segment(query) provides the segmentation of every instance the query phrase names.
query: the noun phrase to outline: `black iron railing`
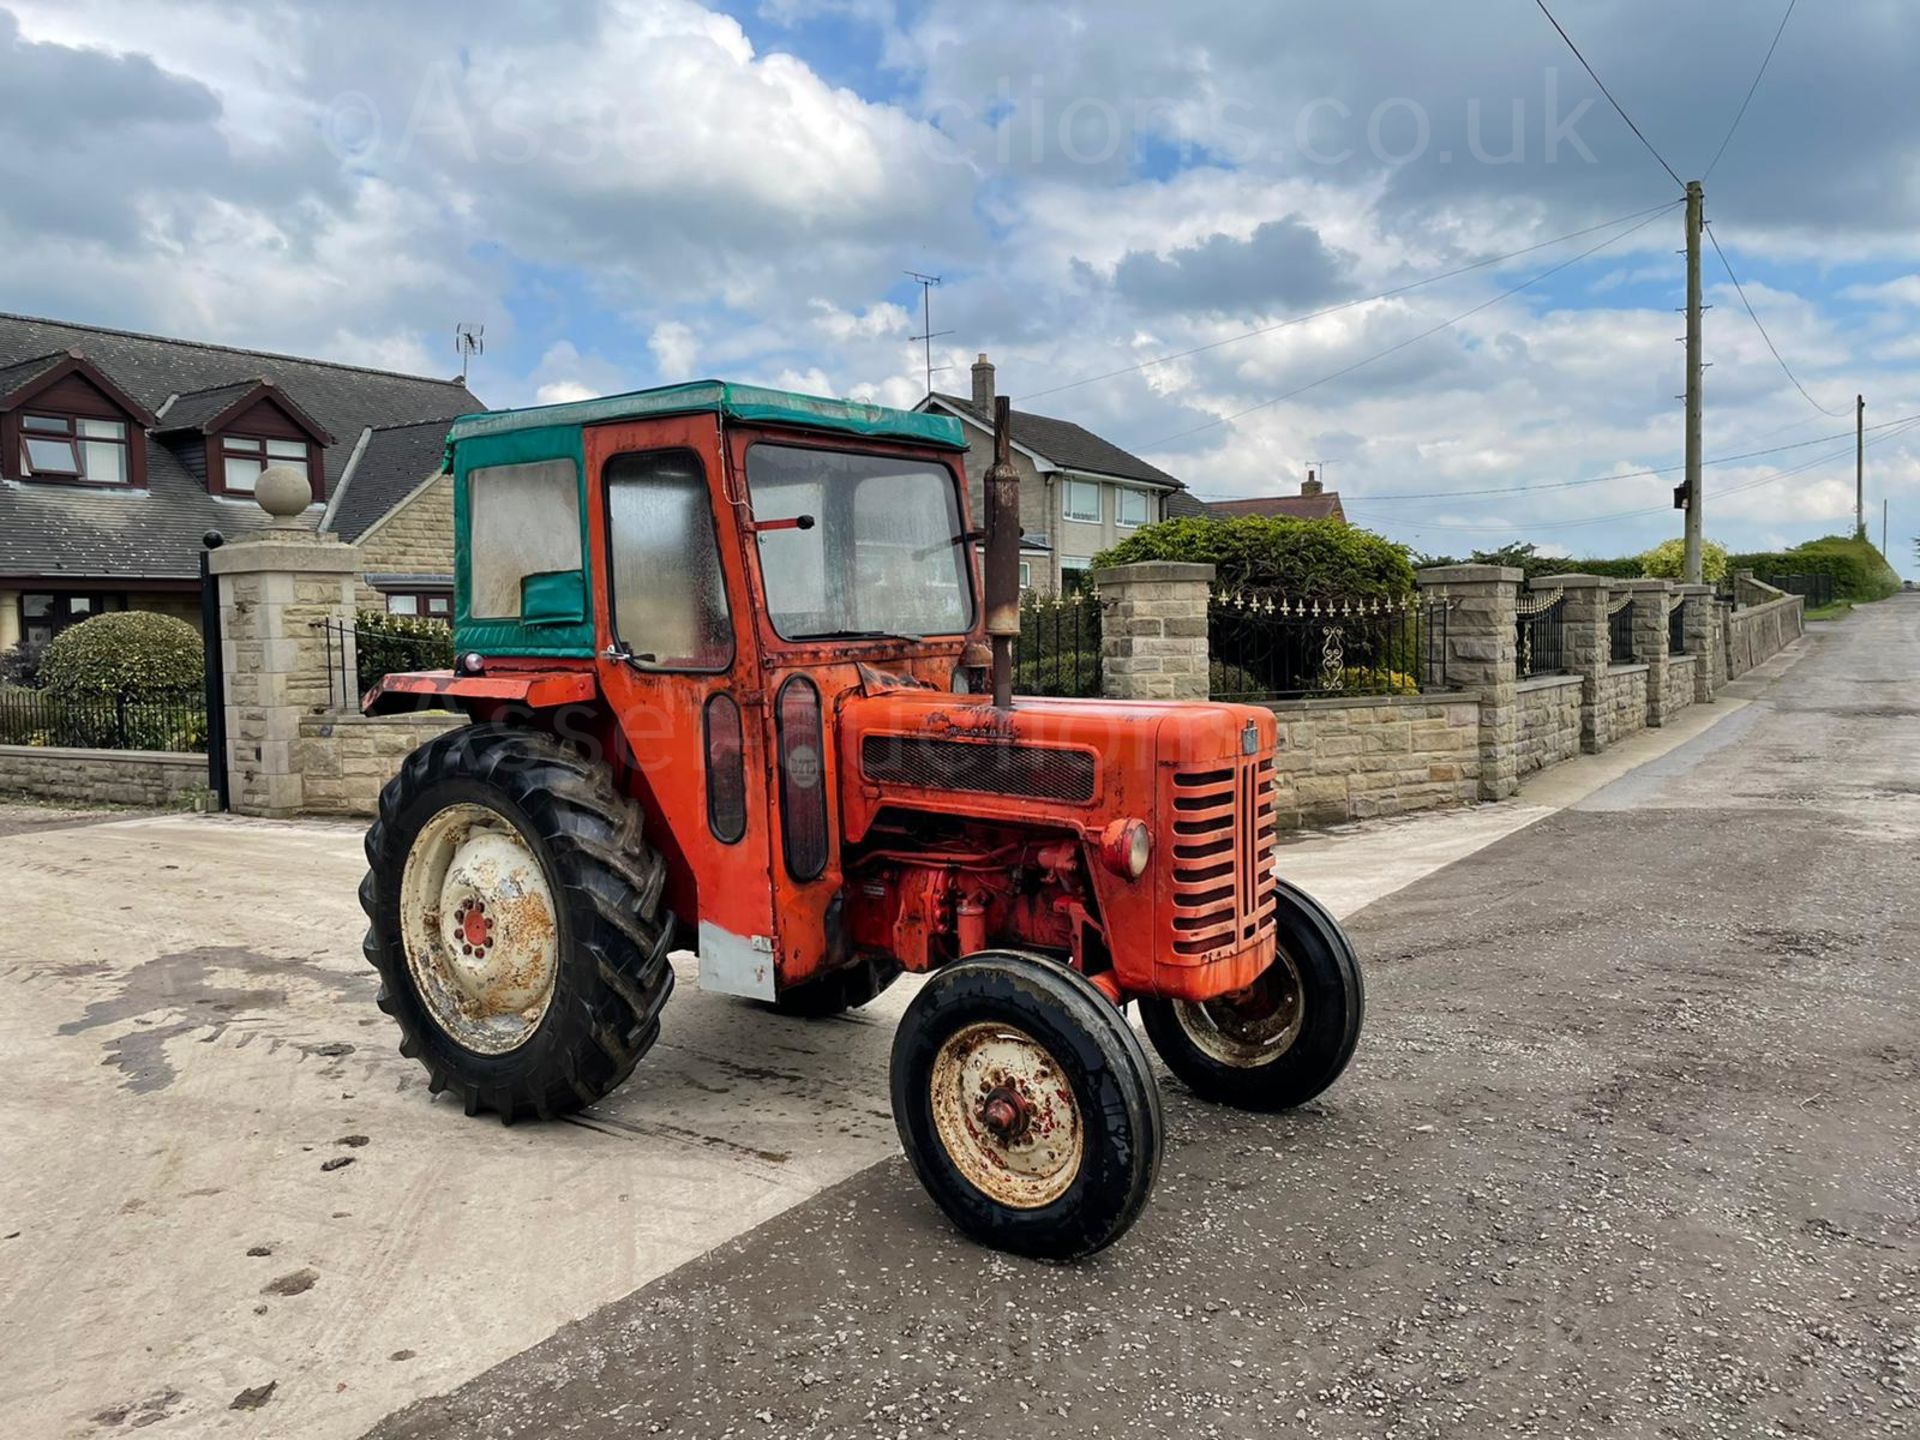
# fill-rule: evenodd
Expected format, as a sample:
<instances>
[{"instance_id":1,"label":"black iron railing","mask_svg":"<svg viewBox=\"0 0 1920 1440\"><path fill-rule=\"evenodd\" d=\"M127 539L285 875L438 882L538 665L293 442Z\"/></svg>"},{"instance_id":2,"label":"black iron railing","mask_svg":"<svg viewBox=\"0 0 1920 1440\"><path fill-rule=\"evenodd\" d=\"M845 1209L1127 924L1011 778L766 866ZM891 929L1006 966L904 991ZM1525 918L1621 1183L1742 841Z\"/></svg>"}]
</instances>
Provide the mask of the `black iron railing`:
<instances>
[{"instance_id":1,"label":"black iron railing","mask_svg":"<svg viewBox=\"0 0 1920 1440\"><path fill-rule=\"evenodd\" d=\"M374 623L353 623L331 619L315 622L324 635L330 709L355 707L365 693L385 674L450 668L454 659L451 627L432 620L406 619L401 623L375 619Z\"/></svg>"},{"instance_id":2,"label":"black iron railing","mask_svg":"<svg viewBox=\"0 0 1920 1440\"><path fill-rule=\"evenodd\" d=\"M1564 631L1565 597L1563 589L1540 591L1522 590L1516 608L1516 672L1519 679L1564 673L1566 668Z\"/></svg>"},{"instance_id":3,"label":"black iron railing","mask_svg":"<svg viewBox=\"0 0 1920 1440\"><path fill-rule=\"evenodd\" d=\"M1612 600L1608 612L1610 652L1611 664L1630 664L1634 658L1633 625L1634 611L1632 595Z\"/></svg>"},{"instance_id":4,"label":"black iron railing","mask_svg":"<svg viewBox=\"0 0 1920 1440\"><path fill-rule=\"evenodd\" d=\"M1098 597L1087 589L1057 596L1026 594L1020 606L1021 631L1014 644L1014 690L1019 694L1060 697L1088 697L1102 694L1101 615Z\"/></svg>"},{"instance_id":5,"label":"black iron railing","mask_svg":"<svg viewBox=\"0 0 1920 1440\"><path fill-rule=\"evenodd\" d=\"M98 749L149 750L204 754L207 744L207 713L204 698L199 695L157 700L132 700L125 698L60 699L35 689L0 688L0 744Z\"/></svg>"},{"instance_id":6,"label":"black iron railing","mask_svg":"<svg viewBox=\"0 0 1920 1440\"><path fill-rule=\"evenodd\" d=\"M1686 638L1685 629L1686 607L1683 596L1669 597L1668 626L1668 654L1679 655L1686 653Z\"/></svg>"},{"instance_id":7,"label":"black iron railing","mask_svg":"<svg viewBox=\"0 0 1920 1440\"><path fill-rule=\"evenodd\" d=\"M1223 590L1214 592L1209 605L1210 693L1214 699L1245 700L1404 694L1447 689L1445 658L1448 603L1414 598L1343 598L1300 601L1261 591Z\"/></svg>"},{"instance_id":8,"label":"black iron railing","mask_svg":"<svg viewBox=\"0 0 1920 1440\"><path fill-rule=\"evenodd\" d=\"M1780 574L1755 576L1762 582L1787 593L1804 597L1808 608L1814 608L1831 605L1835 599L1834 578L1831 574L1807 573L1803 574Z\"/></svg>"}]
</instances>

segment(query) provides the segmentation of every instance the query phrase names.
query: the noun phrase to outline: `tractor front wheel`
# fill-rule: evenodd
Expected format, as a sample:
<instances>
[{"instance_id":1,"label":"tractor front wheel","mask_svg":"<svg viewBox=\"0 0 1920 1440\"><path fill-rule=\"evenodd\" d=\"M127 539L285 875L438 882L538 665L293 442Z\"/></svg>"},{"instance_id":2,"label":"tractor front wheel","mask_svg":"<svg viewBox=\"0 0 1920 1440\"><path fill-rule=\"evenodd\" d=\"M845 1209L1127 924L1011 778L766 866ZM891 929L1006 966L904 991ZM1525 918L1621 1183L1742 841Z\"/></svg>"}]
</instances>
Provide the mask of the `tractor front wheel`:
<instances>
[{"instance_id":1,"label":"tractor front wheel","mask_svg":"<svg viewBox=\"0 0 1920 1440\"><path fill-rule=\"evenodd\" d=\"M1306 893L1285 883L1280 884L1278 952L1275 961L1248 989L1203 1003L1143 998L1140 1011L1148 1036L1167 1066L1200 1097L1250 1110L1277 1111L1298 1106L1320 1094L1342 1073L1354 1053L1364 1016L1364 987L1357 956L1337 920Z\"/></svg>"},{"instance_id":2,"label":"tractor front wheel","mask_svg":"<svg viewBox=\"0 0 1920 1440\"><path fill-rule=\"evenodd\" d=\"M377 1003L401 1028L400 1051L425 1066L432 1092L452 1091L469 1114L492 1109L506 1122L527 1114L545 1118L593 1103L618 1086L657 1037L660 1011L674 983L667 954L674 925L662 907L663 863L641 838L641 811L615 789L605 767L587 763L543 735L496 725L452 730L415 751L385 788L365 845L370 868L359 893L370 923L363 948L382 981Z\"/></svg>"},{"instance_id":3,"label":"tractor front wheel","mask_svg":"<svg viewBox=\"0 0 1920 1440\"><path fill-rule=\"evenodd\" d=\"M902 1017L892 1052L890 1092L904 1150L928 1193L960 1229L985 1245L1039 1258L1068 1261L1111 1244L1132 1225L1148 1199L1159 1164L1163 1131L1158 1092L1143 1049L1123 1015L1080 974L1040 956L994 951L973 955L933 973Z\"/></svg>"}]
</instances>

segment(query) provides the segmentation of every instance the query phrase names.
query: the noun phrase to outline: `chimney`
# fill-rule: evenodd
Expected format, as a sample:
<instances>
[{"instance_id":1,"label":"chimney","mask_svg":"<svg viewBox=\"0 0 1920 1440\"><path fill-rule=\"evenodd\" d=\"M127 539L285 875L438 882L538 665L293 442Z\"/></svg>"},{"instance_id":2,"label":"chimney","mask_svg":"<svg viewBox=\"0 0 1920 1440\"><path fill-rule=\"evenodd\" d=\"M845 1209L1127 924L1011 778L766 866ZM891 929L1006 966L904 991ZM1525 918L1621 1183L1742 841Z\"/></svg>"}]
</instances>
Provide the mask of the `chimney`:
<instances>
[{"instance_id":1,"label":"chimney","mask_svg":"<svg viewBox=\"0 0 1920 1440\"><path fill-rule=\"evenodd\" d=\"M1315 470L1308 468L1307 477L1301 486L1300 495L1305 496L1317 496L1323 493L1323 487Z\"/></svg>"},{"instance_id":2,"label":"chimney","mask_svg":"<svg viewBox=\"0 0 1920 1440\"><path fill-rule=\"evenodd\" d=\"M971 368L972 380L972 402L975 408L991 416L994 412L995 394L995 368L985 352L981 352Z\"/></svg>"}]
</instances>

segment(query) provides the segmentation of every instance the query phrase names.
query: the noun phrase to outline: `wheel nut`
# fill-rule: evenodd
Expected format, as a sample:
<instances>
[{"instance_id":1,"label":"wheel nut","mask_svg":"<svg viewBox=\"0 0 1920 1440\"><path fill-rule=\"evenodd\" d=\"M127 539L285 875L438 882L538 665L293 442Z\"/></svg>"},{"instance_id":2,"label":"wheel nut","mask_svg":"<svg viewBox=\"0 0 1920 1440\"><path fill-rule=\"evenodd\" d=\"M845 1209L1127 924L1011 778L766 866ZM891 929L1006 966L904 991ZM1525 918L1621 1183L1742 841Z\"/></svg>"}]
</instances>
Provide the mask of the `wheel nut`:
<instances>
[{"instance_id":1,"label":"wheel nut","mask_svg":"<svg viewBox=\"0 0 1920 1440\"><path fill-rule=\"evenodd\" d=\"M1004 1144L1018 1139L1027 1130L1031 1115L1031 1109L1015 1089L1002 1085L994 1087L982 1104L979 1114L982 1124Z\"/></svg>"}]
</instances>

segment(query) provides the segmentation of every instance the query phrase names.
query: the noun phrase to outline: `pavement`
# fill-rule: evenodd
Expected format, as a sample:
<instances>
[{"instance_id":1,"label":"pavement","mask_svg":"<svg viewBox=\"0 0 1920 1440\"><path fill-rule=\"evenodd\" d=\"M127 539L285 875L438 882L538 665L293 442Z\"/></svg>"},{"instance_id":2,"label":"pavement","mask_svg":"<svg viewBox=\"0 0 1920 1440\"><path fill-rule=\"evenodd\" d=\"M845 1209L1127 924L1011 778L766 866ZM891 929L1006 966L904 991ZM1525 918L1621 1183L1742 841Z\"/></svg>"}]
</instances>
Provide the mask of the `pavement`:
<instances>
[{"instance_id":1,"label":"pavement","mask_svg":"<svg viewBox=\"0 0 1920 1440\"><path fill-rule=\"evenodd\" d=\"M503 1128L428 1100L417 1069L397 1055L358 950L359 831L336 825L0 810L13 890L0 951L0 1132L8 1136L0 1183L0 1434L381 1436L1095 1434L1866 1436L1920 1431L1911 1378L1920 1275L1915 856L1920 848L1920 602L1898 598L1825 628L1683 724L1542 775L1516 803L1350 828L1285 846L1287 871L1343 914L1369 967L1370 1023L1353 1070L1315 1105L1276 1119L1205 1107L1164 1078L1171 1146L1152 1205L1123 1242L1081 1267L1042 1267L977 1249L951 1233L900 1161L884 1092L887 1048L905 985L850 1018L807 1025L699 991L685 972L660 1045L623 1089L572 1124Z\"/></svg>"}]
</instances>

